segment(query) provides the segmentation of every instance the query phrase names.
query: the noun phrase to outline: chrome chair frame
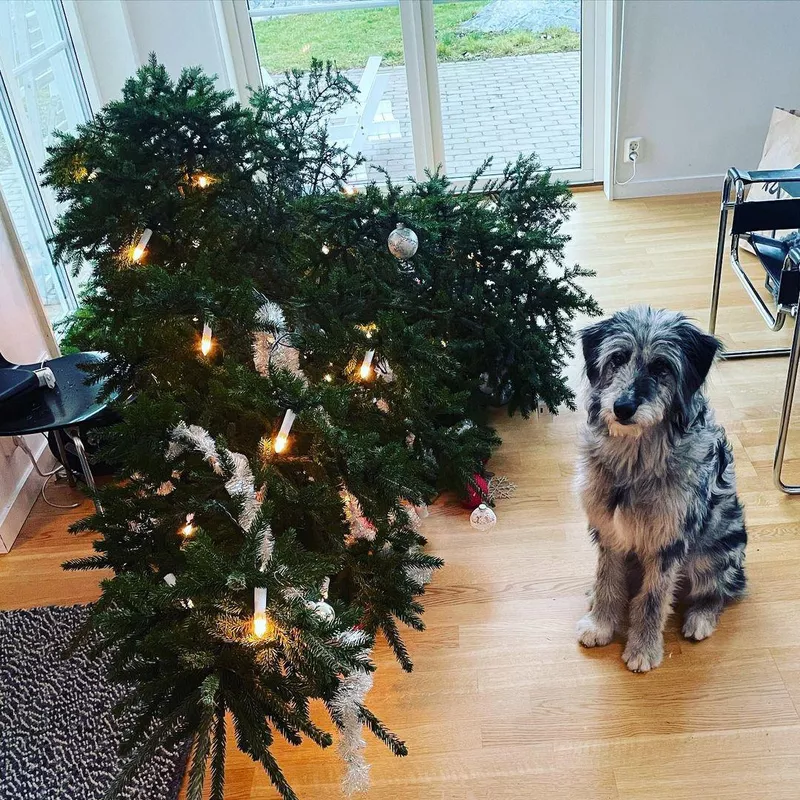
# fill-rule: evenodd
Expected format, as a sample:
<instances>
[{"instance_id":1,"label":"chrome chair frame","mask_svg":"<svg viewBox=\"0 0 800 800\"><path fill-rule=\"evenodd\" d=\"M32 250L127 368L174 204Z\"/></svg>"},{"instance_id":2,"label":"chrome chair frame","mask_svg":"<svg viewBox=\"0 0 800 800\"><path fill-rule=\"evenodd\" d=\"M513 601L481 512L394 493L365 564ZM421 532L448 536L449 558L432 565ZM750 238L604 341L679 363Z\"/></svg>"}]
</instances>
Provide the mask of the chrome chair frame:
<instances>
[{"instance_id":1,"label":"chrome chair frame","mask_svg":"<svg viewBox=\"0 0 800 800\"><path fill-rule=\"evenodd\" d=\"M786 494L795 495L800 493L800 484L785 484L782 478L782 472L800 358L800 325L797 321L800 302L778 305L775 314L761 297L742 267L739 257L740 232L731 232L730 263L734 272L770 330L780 331L789 315L796 320L791 347L766 348L753 350L728 351L722 355L723 359L730 360L762 357L789 356L789 361L772 472L774 485ZM708 332L715 334L729 213L745 202L745 190L748 185L771 183L800 183L800 170L770 170L747 172L732 168L727 172L722 191L720 217ZM790 263L790 268L800 270L800 248L791 248L785 261ZM732 189L736 193L731 197Z\"/></svg>"}]
</instances>

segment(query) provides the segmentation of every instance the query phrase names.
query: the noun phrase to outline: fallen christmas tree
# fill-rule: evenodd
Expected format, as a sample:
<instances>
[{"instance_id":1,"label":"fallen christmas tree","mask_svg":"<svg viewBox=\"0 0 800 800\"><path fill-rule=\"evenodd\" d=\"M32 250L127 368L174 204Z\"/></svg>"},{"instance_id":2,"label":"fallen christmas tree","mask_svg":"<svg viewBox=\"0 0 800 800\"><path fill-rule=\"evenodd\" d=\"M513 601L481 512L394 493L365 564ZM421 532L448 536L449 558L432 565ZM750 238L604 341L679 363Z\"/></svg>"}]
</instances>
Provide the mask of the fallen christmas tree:
<instances>
[{"instance_id":1,"label":"fallen christmas tree","mask_svg":"<svg viewBox=\"0 0 800 800\"><path fill-rule=\"evenodd\" d=\"M356 88L329 66L313 63L310 72L253 94L249 109L232 102L198 69L187 70L174 83L154 58L125 85L124 96L51 150L45 178L67 206L54 237L57 258L94 267L68 342L108 354L98 368L122 420L105 434L103 448L126 480L99 490L103 510L75 527L99 532L95 555L66 565L72 569L112 568L90 620L100 647L114 648L113 677L133 685L127 704L139 720L127 739L128 765L111 794L164 742L192 740L188 798L199 800L210 764L211 798L224 798L225 717L231 714L238 746L261 764L284 799L294 797L270 751L275 731L296 744L305 736L325 747L333 738L310 720L309 701L323 700L339 735L347 790L363 789L368 778L360 730L365 725L400 756L406 748L363 704L374 667L369 656L376 634L383 633L405 670L412 669L397 623L422 630L420 595L440 561L425 553L416 510L442 490L464 490L496 445L477 386L504 391L526 415L540 398L553 407L572 400L560 370L569 351L573 315L597 310L575 281L586 273L563 265L562 223L570 208L568 191L530 157L508 167L487 198L454 190L439 174L407 187L353 189L348 183L359 162L329 140L323 121L353 97Z\"/></svg>"}]
</instances>

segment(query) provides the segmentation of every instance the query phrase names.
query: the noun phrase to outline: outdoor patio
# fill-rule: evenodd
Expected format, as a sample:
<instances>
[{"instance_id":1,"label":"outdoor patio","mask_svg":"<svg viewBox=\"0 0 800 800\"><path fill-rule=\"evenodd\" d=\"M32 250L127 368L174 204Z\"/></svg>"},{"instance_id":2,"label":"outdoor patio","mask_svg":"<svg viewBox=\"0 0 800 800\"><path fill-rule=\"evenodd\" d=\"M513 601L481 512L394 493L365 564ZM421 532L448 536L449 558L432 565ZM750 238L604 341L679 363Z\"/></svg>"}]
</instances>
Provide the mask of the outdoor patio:
<instances>
[{"instance_id":1,"label":"outdoor patio","mask_svg":"<svg viewBox=\"0 0 800 800\"><path fill-rule=\"evenodd\" d=\"M561 169L580 167L580 52L574 52L502 57L440 64L439 73L447 172L452 178L468 175L487 157L492 156L496 173L508 160L515 160L520 153L536 152L545 166ZM411 125L404 67L381 68L380 73L389 75L389 83L379 105L377 118L394 119L399 123L399 133L367 138L362 150L368 161L386 168L394 179L403 179L415 173L411 136ZM346 75L357 85L363 70L348 70ZM380 174L374 169L369 169L366 177L380 180Z\"/></svg>"}]
</instances>

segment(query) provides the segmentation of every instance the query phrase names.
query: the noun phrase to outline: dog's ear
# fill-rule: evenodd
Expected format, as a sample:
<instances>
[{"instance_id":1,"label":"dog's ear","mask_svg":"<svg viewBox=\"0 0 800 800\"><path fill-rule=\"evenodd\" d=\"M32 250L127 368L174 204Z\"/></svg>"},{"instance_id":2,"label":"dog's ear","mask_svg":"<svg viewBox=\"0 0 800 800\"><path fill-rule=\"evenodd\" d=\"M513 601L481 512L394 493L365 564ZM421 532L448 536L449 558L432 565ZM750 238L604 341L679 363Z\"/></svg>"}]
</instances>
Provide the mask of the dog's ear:
<instances>
[{"instance_id":1,"label":"dog's ear","mask_svg":"<svg viewBox=\"0 0 800 800\"><path fill-rule=\"evenodd\" d=\"M684 357L684 367L685 373L684 386L687 400L699 390L706 378L717 353L722 347L722 343L715 337L702 331L687 321L680 329L680 344Z\"/></svg>"},{"instance_id":2,"label":"dog's ear","mask_svg":"<svg viewBox=\"0 0 800 800\"><path fill-rule=\"evenodd\" d=\"M600 376L598 364L600 346L611 330L611 321L607 319L594 324L583 329L580 333L586 375L591 385L596 385Z\"/></svg>"}]
</instances>

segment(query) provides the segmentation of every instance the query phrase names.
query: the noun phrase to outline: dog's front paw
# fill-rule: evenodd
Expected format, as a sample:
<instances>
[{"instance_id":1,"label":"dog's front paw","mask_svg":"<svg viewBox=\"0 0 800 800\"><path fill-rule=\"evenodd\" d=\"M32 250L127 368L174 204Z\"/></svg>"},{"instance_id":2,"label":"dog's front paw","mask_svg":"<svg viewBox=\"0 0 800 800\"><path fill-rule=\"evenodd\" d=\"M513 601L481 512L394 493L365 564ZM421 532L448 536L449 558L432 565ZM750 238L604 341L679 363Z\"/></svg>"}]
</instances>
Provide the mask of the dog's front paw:
<instances>
[{"instance_id":1,"label":"dog's front paw","mask_svg":"<svg viewBox=\"0 0 800 800\"><path fill-rule=\"evenodd\" d=\"M633 643L629 641L623 653L622 657L628 668L633 672L647 672L659 666L663 659L663 643L660 642L654 645L642 645L638 643Z\"/></svg>"},{"instance_id":2,"label":"dog's front paw","mask_svg":"<svg viewBox=\"0 0 800 800\"><path fill-rule=\"evenodd\" d=\"M683 636L692 640L699 641L709 637L715 630L718 620L718 615L712 612L696 611L689 611L686 616L682 629Z\"/></svg>"},{"instance_id":3,"label":"dog's front paw","mask_svg":"<svg viewBox=\"0 0 800 800\"><path fill-rule=\"evenodd\" d=\"M612 641L614 633L614 628L613 624L605 623L598 621L590 612L580 620L577 625L578 639L581 644L586 647L591 647L604 646L608 644Z\"/></svg>"}]
</instances>

